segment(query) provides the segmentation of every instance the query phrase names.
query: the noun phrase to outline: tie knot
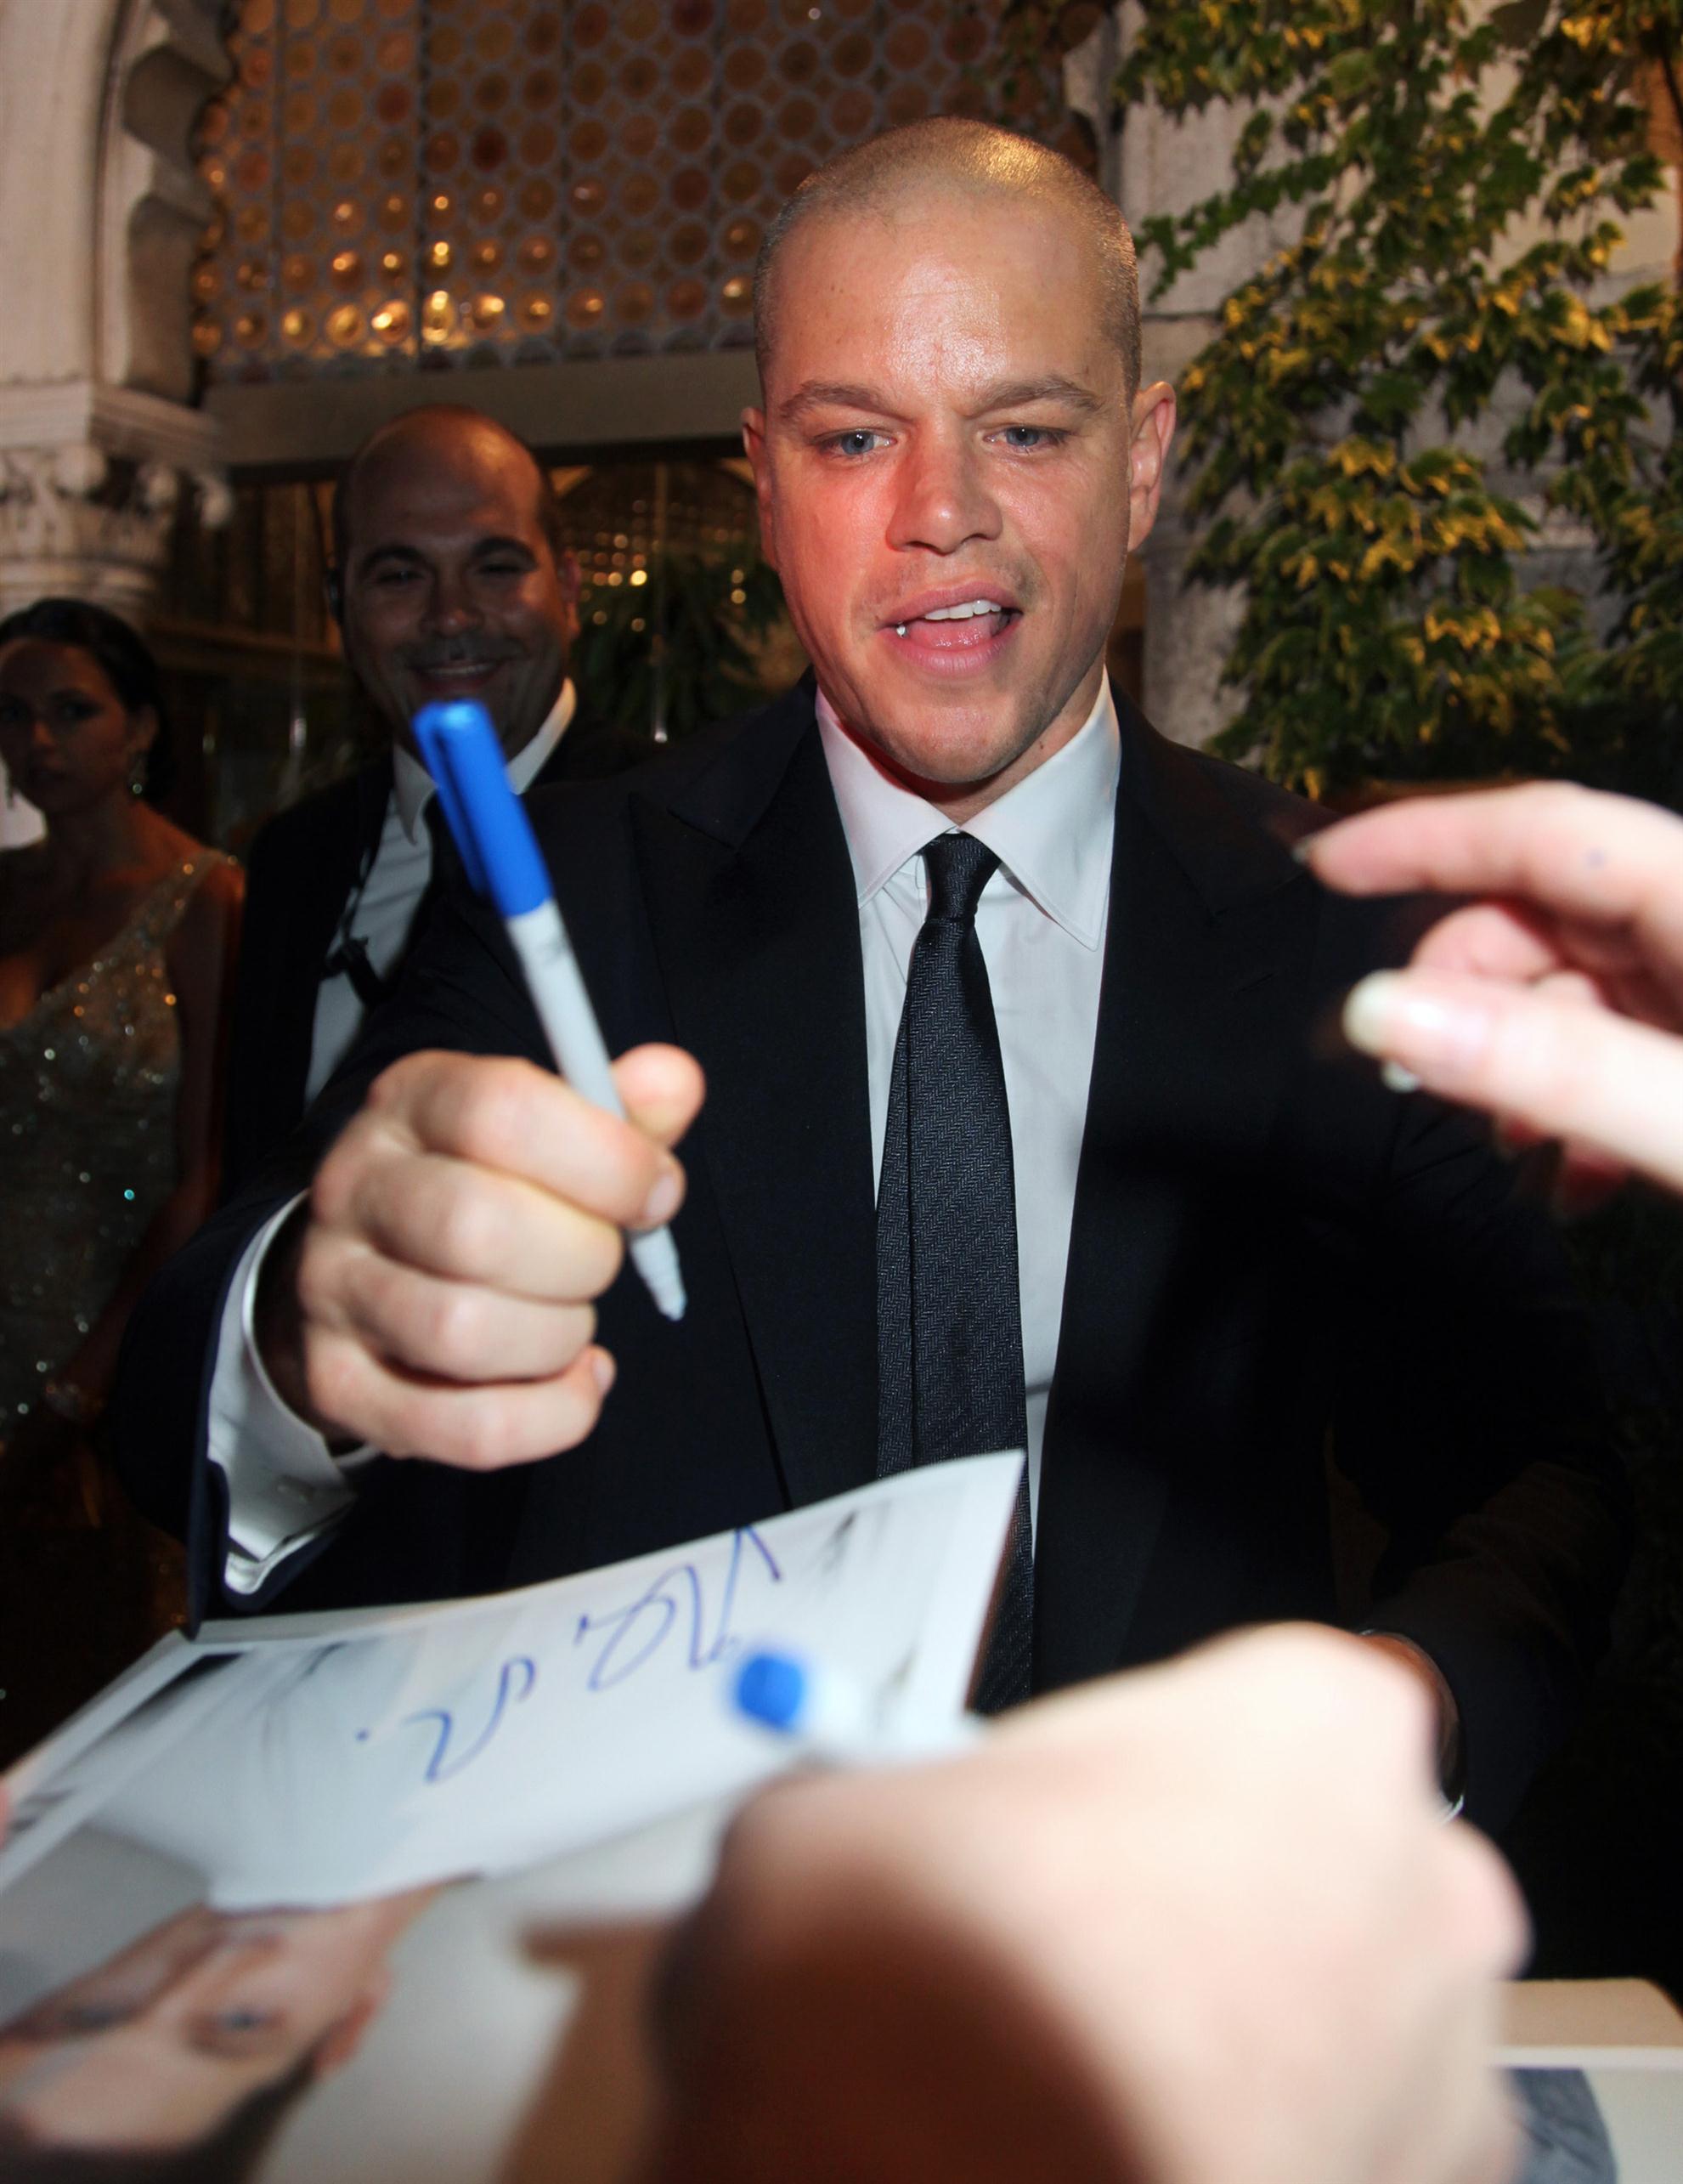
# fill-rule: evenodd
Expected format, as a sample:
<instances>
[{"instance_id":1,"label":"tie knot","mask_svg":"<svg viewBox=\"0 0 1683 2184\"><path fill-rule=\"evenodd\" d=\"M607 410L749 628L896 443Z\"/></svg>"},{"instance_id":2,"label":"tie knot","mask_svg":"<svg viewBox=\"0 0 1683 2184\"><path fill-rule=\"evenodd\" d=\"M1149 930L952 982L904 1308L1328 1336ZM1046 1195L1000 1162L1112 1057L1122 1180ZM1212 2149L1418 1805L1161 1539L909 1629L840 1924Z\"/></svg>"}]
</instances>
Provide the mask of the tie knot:
<instances>
[{"instance_id":1,"label":"tie knot","mask_svg":"<svg viewBox=\"0 0 1683 2184\"><path fill-rule=\"evenodd\" d=\"M925 846L923 853L932 892L928 919L969 925L973 922L981 893L1000 863L997 855L979 840L963 832L941 835Z\"/></svg>"}]
</instances>

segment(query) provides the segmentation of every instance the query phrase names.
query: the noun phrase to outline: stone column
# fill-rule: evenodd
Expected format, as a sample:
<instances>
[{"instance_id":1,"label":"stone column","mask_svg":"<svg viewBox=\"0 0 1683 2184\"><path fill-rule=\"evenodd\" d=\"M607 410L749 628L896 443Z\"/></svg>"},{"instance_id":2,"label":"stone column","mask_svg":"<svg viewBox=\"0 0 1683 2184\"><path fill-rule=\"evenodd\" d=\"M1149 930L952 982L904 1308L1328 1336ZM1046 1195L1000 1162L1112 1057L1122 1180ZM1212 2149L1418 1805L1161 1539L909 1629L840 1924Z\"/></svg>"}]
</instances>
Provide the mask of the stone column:
<instances>
[{"instance_id":1,"label":"stone column","mask_svg":"<svg viewBox=\"0 0 1683 2184\"><path fill-rule=\"evenodd\" d=\"M198 112L229 71L215 0L0 0L0 198L13 212L0 230L0 613L48 592L72 592L143 621L155 599L182 495L196 494L204 521L225 520L230 501L218 467L217 428L193 405L189 269L211 207L193 167L190 136Z\"/></svg>"}]
</instances>

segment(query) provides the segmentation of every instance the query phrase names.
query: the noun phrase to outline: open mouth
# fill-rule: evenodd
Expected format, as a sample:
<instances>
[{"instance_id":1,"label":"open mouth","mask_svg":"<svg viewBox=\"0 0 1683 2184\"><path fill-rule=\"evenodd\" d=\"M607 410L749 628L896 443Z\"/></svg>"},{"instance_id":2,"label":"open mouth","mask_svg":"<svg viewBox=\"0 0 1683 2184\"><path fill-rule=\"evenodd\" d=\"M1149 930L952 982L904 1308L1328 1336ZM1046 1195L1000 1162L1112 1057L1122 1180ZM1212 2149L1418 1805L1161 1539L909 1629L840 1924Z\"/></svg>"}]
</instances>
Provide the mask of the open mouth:
<instances>
[{"instance_id":1,"label":"open mouth","mask_svg":"<svg viewBox=\"0 0 1683 2184\"><path fill-rule=\"evenodd\" d=\"M505 663L502 658L416 665L412 671L425 687L445 695L469 694L483 689Z\"/></svg>"},{"instance_id":2,"label":"open mouth","mask_svg":"<svg viewBox=\"0 0 1683 2184\"><path fill-rule=\"evenodd\" d=\"M984 655L1021 620L1020 609L984 593L968 600L930 608L886 625L886 632L897 645L930 660L946 659L955 664Z\"/></svg>"}]
</instances>

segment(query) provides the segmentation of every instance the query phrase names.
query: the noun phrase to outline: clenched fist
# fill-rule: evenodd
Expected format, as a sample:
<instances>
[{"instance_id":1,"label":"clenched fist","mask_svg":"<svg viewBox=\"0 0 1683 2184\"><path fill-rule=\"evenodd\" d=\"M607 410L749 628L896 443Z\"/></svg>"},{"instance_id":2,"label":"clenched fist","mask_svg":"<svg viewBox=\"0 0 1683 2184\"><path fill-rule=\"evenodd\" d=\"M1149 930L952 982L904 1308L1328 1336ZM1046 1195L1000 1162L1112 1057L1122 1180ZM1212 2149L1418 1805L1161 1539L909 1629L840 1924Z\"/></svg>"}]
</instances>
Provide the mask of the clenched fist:
<instances>
[{"instance_id":1,"label":"clenched fist","mask_svg":"<svg viewBox=\"0 0 1683 2184\"><path fill-rule=\"evenodd\" d=\"M625 1230L666 1223L683 1200L684 1173L669 1149L692 1123L703 1097L700 1069L678 1049L649 1045L622 1056L614 1072L628 1120L590 1105L562 1080L523 1061L432 1052L410 1055L383 1073L319 1168L308 1201L266 1259L256 1315L259 1349L280 1395L298 1415L329 1437L478 1470L532 1460L577 1445L591 1431L613 1377L613 1361L595 1342L595 1302L619 1270Z\"/></svg>"}]
</instances>

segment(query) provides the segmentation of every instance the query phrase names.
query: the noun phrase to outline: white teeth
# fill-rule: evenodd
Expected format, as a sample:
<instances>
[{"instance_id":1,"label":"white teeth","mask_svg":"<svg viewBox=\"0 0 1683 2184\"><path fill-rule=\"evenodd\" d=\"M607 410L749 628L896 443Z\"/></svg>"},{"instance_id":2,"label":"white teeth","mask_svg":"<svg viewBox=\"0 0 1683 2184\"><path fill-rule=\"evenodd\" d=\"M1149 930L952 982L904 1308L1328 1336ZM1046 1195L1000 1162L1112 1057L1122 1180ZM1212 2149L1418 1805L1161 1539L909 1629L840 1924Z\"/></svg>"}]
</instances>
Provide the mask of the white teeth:
<instances>
[{"instance_id":1,"label":"white teeth","mask_svg":"<svg viewBox=\"0 0 1683 2184\"><path fill-rule=\"evenodd\" d=\"M969 619L1002 611L997 603L990 599L980 598L946 608L932 610L923 619L932 620L948 620Z\"/></svg>"}]
</instances>

